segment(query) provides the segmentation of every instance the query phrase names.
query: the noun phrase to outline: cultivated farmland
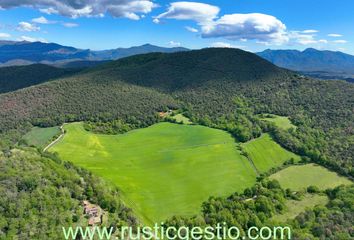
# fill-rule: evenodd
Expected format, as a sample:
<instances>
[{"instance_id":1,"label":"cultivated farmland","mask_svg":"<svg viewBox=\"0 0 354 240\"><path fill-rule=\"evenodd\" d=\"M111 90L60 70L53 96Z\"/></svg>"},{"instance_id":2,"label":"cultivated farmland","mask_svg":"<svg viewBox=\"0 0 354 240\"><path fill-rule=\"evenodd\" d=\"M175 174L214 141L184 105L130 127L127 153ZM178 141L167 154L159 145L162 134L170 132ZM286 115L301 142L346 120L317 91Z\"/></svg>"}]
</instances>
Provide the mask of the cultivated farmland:
<instances>
[{"instance_id":1,"label":"cultivated farmland","mask_svg":"<svg viewBox=\"0 0 354 240\"><path fill-rule=\"evenodd\" d=\"M291 152L290 152L283 148L273 140L269 134L263 134L262 136L256 139L250 141L246 143L242 144L243 149L247 152L250 158L259 172L265 172L271 169L271 168L281 166L285 162L293 158L295 162L300 160L299 156Z\"/></svg>"},{"instance_id":2,"label":"cultivated farmland","mask_svg":"<svg viewBox=\"0 0 354 240\"><path fill-rule=\"evenodd\" d=\"M160 123L144 129L135 130L121 135L97 135L84 130L82 123L65 124L66 135L60 142L50 149L51 152L58 152L61 158L86 168L117 185L122 190L126 202L140 217L147 224L164 220L174 215L194 215L200 212L201 204L211 196L227 196L236 191L240 191L253 185L256 180L256 174L247 159L241 155L237 148L234 139L226 132L201 126L183 125L167 123Z\"/></svg>"}]
</instances>

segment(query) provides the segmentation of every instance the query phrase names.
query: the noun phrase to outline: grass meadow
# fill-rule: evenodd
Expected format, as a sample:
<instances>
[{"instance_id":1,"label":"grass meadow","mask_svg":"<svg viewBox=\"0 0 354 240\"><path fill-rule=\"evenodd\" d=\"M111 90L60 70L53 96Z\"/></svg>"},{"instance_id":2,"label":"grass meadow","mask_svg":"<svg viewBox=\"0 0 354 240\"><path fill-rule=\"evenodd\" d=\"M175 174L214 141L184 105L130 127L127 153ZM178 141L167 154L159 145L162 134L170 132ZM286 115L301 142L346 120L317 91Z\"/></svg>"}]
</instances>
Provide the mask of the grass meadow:
<instances>
[{"instance_id":1,"label":"grass meadow","mask_svg":"<svg viewBox=\"0 0 354 240\"><path fill-rule=\"evenodd\" d=\"M189 118L186 117L182 114L178 114L172 117L174 119L179 123L188 124L192 124L192 123Z\"/></svg>"},{"instance_id":2,"label":"grass meadow","mask_svg":"<svg viewBox=\"0 0 354 240\"><path fill-rule=\"evenodd\" d=\"M291 128L297 129L296 128L296 126L292 124L289 118L287 117L275 115L269 114L267 115L270 117L266 117L262 119L266 121L272 122L279 128L284 129L282 130L287 130Z\"/></svg>"},{"instance_id":3,"label":"grass meadow","mask_svg":"<svg viewBox=\"0 0 354 240\"><path fill-rule=\"evenodd\" d=\"M272 175L270 178L278 180L280 184L284 189L289 188L294 191L303 190L310 186L317 186L321 190L323 190L336 187L343 184L345 185L352 184L352 182L346 178L338 175L337 173L330 171L324 167L313 164L305 164L307 165L291 166L280 171Z\"/></svg>"},{"instance_id":4,"label":"grass meadow","mask_svg":"<svg viewBox=\"0 0 354 240\"><path fill-rule=\"evenodd\" d=\"M258 138L242 144L243 149L247 152L249 156L252 160L255 166L259 172L266 172L272 168L280 166L286 161L290 160L292 157L295 161L300 161L300 157L297 155L283 148L273 140L269 134L264 134Z\"/></svg>"},{"instance_id":5,"label":"grass meadow","mask_svg":"<svg viewBox=\"0 0 354 240\"><path fill-rule=\"evenodd\" d=\"M56 144L49 151L58 153L61 158L85 168L117 185L122 191L126 202L140 217L147 224L161 221L174 215L181 215L188 216L200 213L202 202L206 200L211 196L227 196L236 191L241 191L247 187L251 187L256 182L256 174L248 160L240 154L231 135L223 131L200 126L165 123L156 124L147 128L136 130L120 135L97 135L84 130L82 123L65 124L66 135Z\"/></svg>"},{"instance_id":6,"label":"grass meadow","mask_svg":"<svg viewBox=\"0 0 354 240\"><path fill-rule=\"evenodd\" d=\"M312 194L306 194L300 201L292 200L288 200L286 203L286 207L287 207L286 211L282 214L274 215L273 219L280 222L284 222L289 219L293 219L297 216L302 212L303 212L308 208L312 208L318 205L325 206L328 202L328 198L326 195Z\"/></svg>"},{"instance_id":7,"label":"grass meadow","mask_svg":"<svg viewBox=\"0 0 354 240\"><path fill-rule=\"evenodd\" d=\"M52 141L54 137L61 133L61 131L59 127L54 127L44 128L34 127L28 133L24 135L23 139L31 146L35 146L40 148L44 148L45 147Z\"/></svg>"}]
</instances>

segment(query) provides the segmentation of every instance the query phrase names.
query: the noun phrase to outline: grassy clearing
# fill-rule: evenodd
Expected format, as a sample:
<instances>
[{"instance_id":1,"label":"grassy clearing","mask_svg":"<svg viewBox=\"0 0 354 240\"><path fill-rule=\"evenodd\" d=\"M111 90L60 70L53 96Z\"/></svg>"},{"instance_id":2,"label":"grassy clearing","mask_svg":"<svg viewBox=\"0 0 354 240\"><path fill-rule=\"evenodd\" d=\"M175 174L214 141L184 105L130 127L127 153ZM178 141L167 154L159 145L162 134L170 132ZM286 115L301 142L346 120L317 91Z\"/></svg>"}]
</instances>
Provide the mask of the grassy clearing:
<instances>
[{"instance_id":1,"label":"grassy clearing","mask_svg":"<svg viewBox=\"0 0 354 240\"><path fill-rule=\"evenodd\" d=\"M289 118L287 117L270 114L267 114L267 117L263 118L262 119L266 121L272 122L279 128L284 129L282 130L287 130L291 128L295 128L296 130L296 126L292 124Z\"/></svg>"},{"instance_id":2,"label":"grassy clearing","mask_svg":"<svg viewBox=\"0 0 354 240\"><path fill-rule=\"evenodd\" d=\"M282 170L272 175L271 178L278 180L283 188L289 188L293 190L302 190L312 185L317 187L322 190L336 187L343 184L346 185L353 183L346 178L338 175L334 172L330 171L324 167L313 164L305 164L307 165L296 166L292 166Z\"/></svg>"},{"instance_id":3,"label":"grassy clearing","mask_svg":"<svg viewBox=\"0 0 354 240\"><path fill-rule=\"evenodd\" d=\"M273 219L280 222L284 222L289 219L293 219L297 216L302 212L303 212L308 208L313 208L317 205L321 205L323 206L327 204L328 202L328 197L324 195L312 194L306 194L302 200L298 201L294 200L290 200L286 202L287 209L285 213L277 215L274 216Z\"/></svg>"},{"instance_id":4,"label":"grassy clearing","mask_svg":"<svg viewBox=\"0 0 354 240\"><path fill-rule=\"evenodd\" d=\"M256 139L250 141L246 143L242 144L243 149L247 152L249 156L254 163L259 172L266 172L272 168L280 166L285 162L293 158L295 162L300 160L299 156L283 148L273 140L269 134L263 134L262 136Z\"/></svg>"},{"instance_id":5,"label":"grassy clearing","mask_svg":"<svg viewBox=\"0 0 354 240\"><path fill-rule=\"evenodd\" d=\"M34 127L31 131L26 134L23 138L29 145L34 146L41 148L45 147L52 141L54 137L60 134L61 132L59 127L53 127L45 128Z\"/></svg>"},{"instance_id":6,"label":"grassy clearing","mask_svg":"<svg viewBox=\"0 0 354 240\"><path fill-rule=\"evenodd\" d=\"M172 117L174 119L179 123L188 124L192 124L192 123L189 118L186 117L182 114L178 114Z\"/></svg>"},{"instance_id":7,"label":"grassy clearing","mask_svg":"<svg viewBox=\"0 0 354 240\"><path fill-rule=\"evenodd\" d=\"M232 137L226 132L201 126L185 125L166 123L160 123L144 129L135 130L121 135L98 135L85 131L81 123L65 124L66 136L48 151L58 152L61 158L75 163L116 184L123 191L126 202L147 224L164 220L174 215L183 215L188 216L200 213L201 203L211 196L226 196L236 191L241 191L245 188L252 186L255 182L256 175L247 159L240 154Z\"/></svg>"}]
</instances>

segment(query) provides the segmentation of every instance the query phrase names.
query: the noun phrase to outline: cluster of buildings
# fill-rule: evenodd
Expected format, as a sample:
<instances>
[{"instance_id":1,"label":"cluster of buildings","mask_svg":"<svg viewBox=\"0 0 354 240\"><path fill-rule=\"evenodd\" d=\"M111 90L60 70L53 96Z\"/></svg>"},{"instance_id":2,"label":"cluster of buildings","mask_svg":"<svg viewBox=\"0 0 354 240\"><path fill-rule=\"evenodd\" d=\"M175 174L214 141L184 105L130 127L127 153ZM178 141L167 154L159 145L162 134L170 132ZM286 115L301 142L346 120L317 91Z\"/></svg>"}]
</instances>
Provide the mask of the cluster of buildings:
<instances>
[{"instance_id":1,"label":"cluster of buildings","mask_svg":"<svg viewBox=\"0 0 354 240\"><path fill-rule=\"evenodd\" d=\"M84 202L83 200L84 213L87 217L88 215L88 225L90 226L97 225L102 223L103 213L102 209L98 206L90 203L90 202L85 200Z\"/></svg>"}]
</instances>

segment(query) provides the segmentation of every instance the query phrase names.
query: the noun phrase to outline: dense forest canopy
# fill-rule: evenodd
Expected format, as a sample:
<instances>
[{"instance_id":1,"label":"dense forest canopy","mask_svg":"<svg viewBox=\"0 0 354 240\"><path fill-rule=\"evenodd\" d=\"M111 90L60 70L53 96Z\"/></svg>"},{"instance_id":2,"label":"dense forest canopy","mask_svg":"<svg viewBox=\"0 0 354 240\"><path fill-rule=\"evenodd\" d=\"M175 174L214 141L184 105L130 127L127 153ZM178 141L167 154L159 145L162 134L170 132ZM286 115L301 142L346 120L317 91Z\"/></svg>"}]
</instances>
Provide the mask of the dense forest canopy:
<instances>
[{"instance_id":1,"label":"dense forest canopy","mask_svg":"<svg viewBox=\"0 0 354 240\"><path fill-rule=\"evenodd\" d=\"M115 188L105 183L87 171L76 167L71 164L66 162L62 162L55 157L50 155L42 156L36 151L32 149L17 149L4 155L0 154L0 239L61 239L62 233L61 227L67 227L81 225L87 222L83 210L82 204L83 200L88 200L101 206L108 212L108 220L107 225L117 226L119 224L123 224L135 225L137 222L130 209L125 206L121 199L120 192Z\"/></svg>"},{"instance_id":2,"label":"dense forest canopy","mask_svg":"<svg viewBox=\"0 0 354 240\"><path fill-rule=\"evenodd\" d=\"M0 68L0 94L13 91L46 82L47 81L56 79L74 74L80 71L80 69L69 69L71 68L63 69L54 67L42 64L32 64L34 65L11 67L4 67Z\"/></svg>"}]
</instances>

